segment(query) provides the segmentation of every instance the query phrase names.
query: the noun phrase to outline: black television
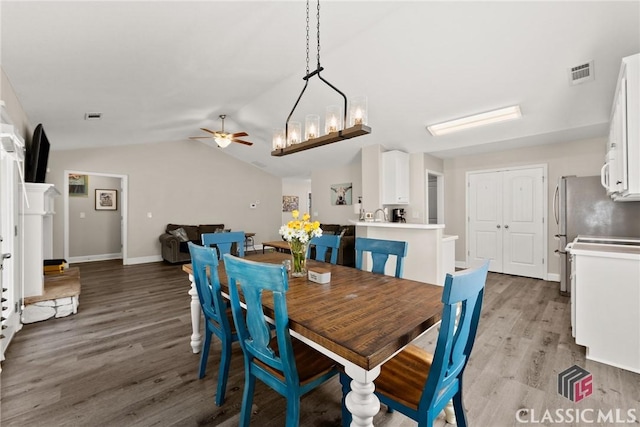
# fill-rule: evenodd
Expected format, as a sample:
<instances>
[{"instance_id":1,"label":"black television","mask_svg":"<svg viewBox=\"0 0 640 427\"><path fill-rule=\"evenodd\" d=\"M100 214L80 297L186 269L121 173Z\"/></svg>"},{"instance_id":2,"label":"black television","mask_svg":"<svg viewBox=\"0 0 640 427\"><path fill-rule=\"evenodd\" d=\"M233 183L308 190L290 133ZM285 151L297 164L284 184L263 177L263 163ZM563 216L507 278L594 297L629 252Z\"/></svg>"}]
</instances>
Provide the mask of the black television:
<instances>
[{"instance_id":1,"label":"black television","mask_svg":"<svg viewBox=\"0 0 640 427\"><path fill-rule=\"evenodd\" d=\"M42 126L42 124L38 124L34 131L31 143L27 145L25 156L25 181L35 183L43 183L45 182L50 144Z\"/></svg>"}]
</instances>

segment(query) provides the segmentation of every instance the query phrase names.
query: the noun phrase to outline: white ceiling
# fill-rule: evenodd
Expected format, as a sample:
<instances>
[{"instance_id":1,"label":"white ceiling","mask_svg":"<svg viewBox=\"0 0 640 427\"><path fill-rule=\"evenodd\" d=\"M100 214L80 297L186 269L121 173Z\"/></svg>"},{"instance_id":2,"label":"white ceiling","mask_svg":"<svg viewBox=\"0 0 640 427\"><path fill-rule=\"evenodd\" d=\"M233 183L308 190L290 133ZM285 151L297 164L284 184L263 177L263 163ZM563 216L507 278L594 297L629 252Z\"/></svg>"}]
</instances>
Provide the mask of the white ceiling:
<instances>
[{"instance_id":1,"label":"white ceiling","mask_svg":"<svg viewBox=\"0 0 640 427\"><path fill-rule=\"evenodd\" d=\"M354 160L362 146L374 144L410 152L424 152L443 158L535 144L544 144L605 135L621 58L640 51L640 1L531 2L327 1L321 2L321 74L349 97L367 95L372 134L284 157L270 157L272 129L282 127L302 87L305 70L305 1L140 1L136 2L116 1L1 1L0 6L1 32L1 63L32 124L42 123L54 150L174 141L177 150L187 144L200 144L187 137L204 135L198 128L220 129L219 114L226 114L225 131L248 131L252 147L233 143L225 152L280 176L306 176L311 168L334 167ZM429 135L425 125L516 104L521 106L523 119L439 137ZM294 116L303 122L305 114L315 112L323 116L326 105L342 102L329 87L313 77ZM579 85L569 85L568 68L594 60L595 81ZM311 70L315 68L315 2L311 2ZM84 121L84 112L103 112L102 121Z\"/></svg>"}]
</instances>

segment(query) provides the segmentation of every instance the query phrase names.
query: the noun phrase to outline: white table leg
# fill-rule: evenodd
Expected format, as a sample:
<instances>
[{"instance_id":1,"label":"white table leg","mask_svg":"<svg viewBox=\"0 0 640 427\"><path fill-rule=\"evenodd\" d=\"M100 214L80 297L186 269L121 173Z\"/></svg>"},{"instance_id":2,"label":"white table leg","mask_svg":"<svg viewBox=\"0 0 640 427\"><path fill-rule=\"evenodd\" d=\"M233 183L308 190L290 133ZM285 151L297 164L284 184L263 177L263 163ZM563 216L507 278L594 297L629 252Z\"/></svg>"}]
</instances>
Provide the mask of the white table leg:
<instances>
[{"instance_id":1,"label":"white table leg","mask_svg":"<svg viewBox=\"0 0 640 427\"><path fill-rule=\"evenodd\" d=\"M351 385L351 390L347 395L345 402L347 408L352 415L351 427L373 427L373 417L380 411L380 402L378 398L374 393L375 388L373 380L379 375L380 371L379 367L371 371L363 371L362 369L351 366L346 366L345 370L348 376L352 378Z\"/></svg>"},{"instance_id":2,"label":"white table leg","mask_svg":"<svg viewBox=\"0 0 640 427\"><path fill-rule=\"evenodd\" d=\"M191 297L191 305L190 303L192 330L191 341L190 343L194 354L195 353L199 353L201 349L202 345L202 338L200 332L200 305L194 278L192 274L189 274L189 280L191 281L191 285L190 289L188 293Z\"/></svg>"},{"instance_id":3,"label":"white table leg","mask_svg":"<svg viewBox=\"0 0 640 427\"><path fill-rule=\"evenodd\" d=\"M452 400L449 400L449 401L443 410L443 411L445 415L445 419L448 424L456 425L456 420L455 413Z\"/></svg>"}]
</instances>

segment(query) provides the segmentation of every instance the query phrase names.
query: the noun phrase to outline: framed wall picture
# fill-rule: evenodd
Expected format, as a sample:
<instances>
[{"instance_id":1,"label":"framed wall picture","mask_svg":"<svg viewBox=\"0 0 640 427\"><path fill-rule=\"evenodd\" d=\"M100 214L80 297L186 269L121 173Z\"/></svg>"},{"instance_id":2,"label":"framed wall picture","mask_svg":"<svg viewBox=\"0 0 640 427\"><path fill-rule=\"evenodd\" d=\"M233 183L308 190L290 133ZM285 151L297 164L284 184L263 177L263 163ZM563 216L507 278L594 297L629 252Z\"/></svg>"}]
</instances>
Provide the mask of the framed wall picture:
<instances>
[{"instance_id":1,"label":"framed wall picture","mask_svg":"<svg viewBox=\"0 0 640 427\"><path fill-rule=\"evenodd\" d=\"M107 189L95 189L95 210L117 210L117 190Z\"/></svg>"},{"instance_id":2,"label":"framed wall picture","mask_svg":"<svg viewBox=\"0 0 640 427\"><path fill-rule=\"evenodd\" d=\"M331 185L331 205L352 205L352 183L343 183L341 184L335 184Z\"/></svg>"},{"instance_id":3,"label":"framed wall picture","mask_svg":"<svg viewBox=\"0 0 640 427\"><path fill-rule=\"evenodd\" d=\"M82 197L88 197L88 188L89 186L88 181L89 175L69 174L68 178L69 196Z\"/></svg>"},{"instance_id":4,"label":"framed wall picture","mask_svg":"<svg viewBox=\"0 0 640 427\"><path fill-rule=\"evenodd\" d=\"M297 196L283 196L283 205L282 212L291 212L294 210L298 210L299 208L299 197Z\"/></svg>"}]
</instances>

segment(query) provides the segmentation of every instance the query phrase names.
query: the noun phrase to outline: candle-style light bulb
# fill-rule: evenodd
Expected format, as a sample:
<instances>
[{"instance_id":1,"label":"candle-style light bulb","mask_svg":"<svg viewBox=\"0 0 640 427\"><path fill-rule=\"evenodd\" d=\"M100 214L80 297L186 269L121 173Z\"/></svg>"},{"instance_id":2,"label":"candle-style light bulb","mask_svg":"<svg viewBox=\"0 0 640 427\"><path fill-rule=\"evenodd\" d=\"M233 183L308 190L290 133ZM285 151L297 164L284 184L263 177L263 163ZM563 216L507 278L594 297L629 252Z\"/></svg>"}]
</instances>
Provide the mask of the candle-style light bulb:
<instances>
[{"instance_id":1,"label":"candle-style light bulb","mask_svg":"<svg viewBox=\"0 0 640 427\"><path fill-rule=\"evenodd\" d=\"M337 120L335 116L333 114L330 119L329 132L336 132L337 130Z\"/></svg>"},{"instance_id":2,"label":"candle-style light bulb","mask_svg":"<svg viewBox=\"0 0 640 427\"><path fill-rule=\"evenodd\" d=\"M357 125L361 125L363 122L363 113L361 108L357 108L355 112L354 124Z\"/></svg>"}]
</instances>

